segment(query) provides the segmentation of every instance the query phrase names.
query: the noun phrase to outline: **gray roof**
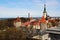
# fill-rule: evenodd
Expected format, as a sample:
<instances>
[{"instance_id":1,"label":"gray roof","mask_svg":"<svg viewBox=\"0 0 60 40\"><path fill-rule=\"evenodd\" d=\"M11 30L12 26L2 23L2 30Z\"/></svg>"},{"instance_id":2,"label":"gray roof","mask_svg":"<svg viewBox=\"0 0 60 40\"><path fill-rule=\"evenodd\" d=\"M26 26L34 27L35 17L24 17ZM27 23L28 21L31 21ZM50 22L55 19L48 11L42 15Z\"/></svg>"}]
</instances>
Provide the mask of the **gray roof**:
<instances>
[{"instance_id":1,"label":"gray roof","mask_svg":"<svg viewBox=\"0 0 60 40\"><path fill-rule=\"evenodd\" d=\"M51 33L60 34L60 27L56 27L58 28L48 28L46 31L46 32Z\"/></svg>"}]
</instances>

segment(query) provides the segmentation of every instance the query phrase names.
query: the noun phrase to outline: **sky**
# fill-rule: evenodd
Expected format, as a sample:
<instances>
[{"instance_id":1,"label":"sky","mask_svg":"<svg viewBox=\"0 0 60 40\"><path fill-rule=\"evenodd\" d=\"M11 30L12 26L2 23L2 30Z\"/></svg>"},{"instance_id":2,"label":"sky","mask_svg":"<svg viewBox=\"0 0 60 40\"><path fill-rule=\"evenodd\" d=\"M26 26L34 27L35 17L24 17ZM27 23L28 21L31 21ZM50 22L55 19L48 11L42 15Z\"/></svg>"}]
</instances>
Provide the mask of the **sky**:
<instances>
[{"instance_id":1,"label":"sky","mask_svg":"<svg viewBox=\"0 0 60 40\"><path fill-rule=\"evenodd\" d=\"M22 17L28 17L28 13L30 13L30 16L33 17L41 17L43 14L44 4L45 2L46 6L47 14L50 16L54 16L52 17L57 16L59 17L60 15L60 0L0 0L0 18L4 18L7 17L5 18L10 17L19 17L17 16Z\"/></svg>"}]
</instances>

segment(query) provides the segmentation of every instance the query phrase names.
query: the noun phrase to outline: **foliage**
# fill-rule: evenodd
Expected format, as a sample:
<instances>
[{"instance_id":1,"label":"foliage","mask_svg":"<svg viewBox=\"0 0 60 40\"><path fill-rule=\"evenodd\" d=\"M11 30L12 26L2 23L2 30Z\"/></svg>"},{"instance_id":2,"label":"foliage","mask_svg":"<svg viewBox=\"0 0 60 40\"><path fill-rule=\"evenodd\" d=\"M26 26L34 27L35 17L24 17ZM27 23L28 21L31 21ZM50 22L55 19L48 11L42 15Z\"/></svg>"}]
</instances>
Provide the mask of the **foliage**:
<instances>
[{"instance_id":1,"label":"foliage","mask_svg":"<svg viewBox=\"0 0 60 40\"><path fill-rule=\"evenodd\" d=\"M5 31L1 31L0 34L0 39L3 40L25 40L26 38L26 33L21 30L17 30L17 28L13 28L15 27L11 28L10 28Z\"/></svg>"},{"instance_id":2,"label":"foliage","mask_svg":"<svg viewBox=\"0 0 60 40\"><path fill-rule=\"evenodd\" d=\"M6 28L10 27L14 27L13 23L16 18L11 19L13 18L10 19L0 20L0 30L6 29ZM22 17L20 18L22 22L25 22L29 19L25 18Z\"/></svg>"}]
</instances>

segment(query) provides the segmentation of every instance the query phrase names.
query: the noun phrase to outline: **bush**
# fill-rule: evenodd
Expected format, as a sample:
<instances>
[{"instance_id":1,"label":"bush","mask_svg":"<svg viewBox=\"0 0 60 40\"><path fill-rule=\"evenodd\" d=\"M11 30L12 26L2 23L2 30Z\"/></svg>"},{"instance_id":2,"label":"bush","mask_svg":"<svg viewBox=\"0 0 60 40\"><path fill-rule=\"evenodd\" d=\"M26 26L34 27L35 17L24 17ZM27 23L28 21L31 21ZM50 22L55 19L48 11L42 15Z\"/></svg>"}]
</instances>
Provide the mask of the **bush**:
<instances>
[{"instance_id":1,"label":"bush","mask_svg":"<svg viewBox=\"0 0 60 40\"><path fill-rule=\"evenodd\" d=\"M21 30L17 30L16 28L10 28L5 31L1 31L0 34L0 39L3 40L26 40L26 33Z\"/></svg>"}]
</instances>

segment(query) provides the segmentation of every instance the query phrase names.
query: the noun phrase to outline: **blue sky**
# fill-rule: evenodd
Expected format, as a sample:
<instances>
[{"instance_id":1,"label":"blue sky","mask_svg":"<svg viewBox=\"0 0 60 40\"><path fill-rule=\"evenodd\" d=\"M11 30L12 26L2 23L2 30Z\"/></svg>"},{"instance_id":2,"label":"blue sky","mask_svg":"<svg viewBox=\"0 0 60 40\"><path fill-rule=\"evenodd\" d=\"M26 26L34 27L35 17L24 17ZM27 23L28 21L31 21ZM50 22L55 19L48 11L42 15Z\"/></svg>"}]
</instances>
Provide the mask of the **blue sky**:
<instances>
[{"instance_id":1,"label":"blue sky","mask_svg":"<svg viewBox=\"0 0 60 40\"><path fill-rule=\"evenodd\" d=\"M51 16L60 16L60 0L45 0L47 1L41 0L0 0L0 18L3 17L3 18L6 17L18 17L16 16L23 17L27 17L28 13L32 14L31 15L31 17L41 17L43 14L44 3L46 3L47 10L47 14Z\"/></svg>"}]
</instances>

